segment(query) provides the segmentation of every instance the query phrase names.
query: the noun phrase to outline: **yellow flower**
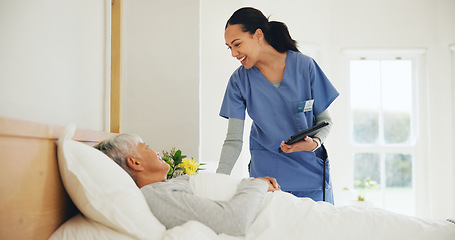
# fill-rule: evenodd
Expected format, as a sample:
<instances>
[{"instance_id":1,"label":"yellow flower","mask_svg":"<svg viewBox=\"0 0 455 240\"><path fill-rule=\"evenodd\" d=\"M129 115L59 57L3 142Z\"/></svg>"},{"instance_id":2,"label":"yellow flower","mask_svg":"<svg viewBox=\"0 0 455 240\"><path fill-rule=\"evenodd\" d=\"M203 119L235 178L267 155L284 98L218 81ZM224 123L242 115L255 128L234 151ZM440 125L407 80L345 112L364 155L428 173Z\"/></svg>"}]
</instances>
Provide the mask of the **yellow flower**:
<instances>
[{"instance_id":1,"label":"yellow flower","mask_svg":"<svg viewBox=\"0 0 455 240\"><path fill-rule=\"evenodd\" d=\"M185 173L189 175L192 175L196 173L200 165L200 163L198 163L192 158L193 159L184 158L180 164L178 166L185 169Z\"/></svg>"}]
</instances>

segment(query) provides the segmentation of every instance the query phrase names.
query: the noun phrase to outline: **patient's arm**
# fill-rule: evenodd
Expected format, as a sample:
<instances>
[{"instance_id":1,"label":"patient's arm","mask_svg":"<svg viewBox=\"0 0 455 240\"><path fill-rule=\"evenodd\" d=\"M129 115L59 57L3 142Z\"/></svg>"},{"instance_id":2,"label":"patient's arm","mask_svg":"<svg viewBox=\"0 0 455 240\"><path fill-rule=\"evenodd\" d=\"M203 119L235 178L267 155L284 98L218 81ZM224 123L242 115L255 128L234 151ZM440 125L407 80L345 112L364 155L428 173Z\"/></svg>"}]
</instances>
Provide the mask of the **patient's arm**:
<instances>
[{"instance_id":1,"label":"patient's arm","mask_svg":"<svg viewBox=\"0 0 455 240\"><path fill-rule=\"evenodd\" d=\"M245 179L240 182L236 193L230 201L215 201L195 196L192 192L188 182L189 177L181 177L168 182L164 182L156 183L142 187L141 189L152 212L163 225L168 229L181 225L191 220L199 221L212 229L217 233L225 233L233 236L244 235L248 227L253 221L260 207L269 185L264 181Z\"/></svg>"}]
</instances>

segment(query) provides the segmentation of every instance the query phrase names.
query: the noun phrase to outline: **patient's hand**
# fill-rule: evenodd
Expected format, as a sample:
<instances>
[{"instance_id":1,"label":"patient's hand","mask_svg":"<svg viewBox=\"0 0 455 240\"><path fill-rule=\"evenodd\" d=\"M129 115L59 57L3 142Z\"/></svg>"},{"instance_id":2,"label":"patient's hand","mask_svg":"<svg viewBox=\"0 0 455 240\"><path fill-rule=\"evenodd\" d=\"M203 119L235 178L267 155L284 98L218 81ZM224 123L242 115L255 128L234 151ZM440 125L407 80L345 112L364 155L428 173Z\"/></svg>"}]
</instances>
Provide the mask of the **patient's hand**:
<instances>
[{"instance_id":1,"label":"patient's hand","mask_svg":"<svg viewBox=\"0 0 455 240\"><path fill-rule=\"evenodd\" d=\"M277 182L275 178L266 176L268 177L262 177L256 178L254 179L259 179L264 181L268 183L268 192L273 192L279 190L280 190L280 186Z\"/></svg>"}]
</instances>

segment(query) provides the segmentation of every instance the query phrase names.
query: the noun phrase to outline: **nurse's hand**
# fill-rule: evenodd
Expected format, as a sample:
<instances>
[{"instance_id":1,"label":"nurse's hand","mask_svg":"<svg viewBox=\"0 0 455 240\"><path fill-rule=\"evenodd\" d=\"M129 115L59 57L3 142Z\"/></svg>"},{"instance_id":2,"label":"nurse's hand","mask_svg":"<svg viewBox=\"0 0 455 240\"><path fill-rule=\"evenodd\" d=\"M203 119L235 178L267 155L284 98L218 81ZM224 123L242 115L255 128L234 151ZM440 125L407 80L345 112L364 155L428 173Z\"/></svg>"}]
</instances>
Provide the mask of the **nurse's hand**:
<instances>
[{"instance_id":1,"label":"nurse's hand","mask_svg":"<svg viewBox=\"0 0 455 240\"><path fill-rule=\"evenodd\" d=\"M313 142L313 138L306 136L304 140L302 141L300 141L291 145L287 145L283 140L280 146L281 150L284 152L289 153L301 151L313 151L318 145L314 140Z\"/></svg>"}]
</instances>

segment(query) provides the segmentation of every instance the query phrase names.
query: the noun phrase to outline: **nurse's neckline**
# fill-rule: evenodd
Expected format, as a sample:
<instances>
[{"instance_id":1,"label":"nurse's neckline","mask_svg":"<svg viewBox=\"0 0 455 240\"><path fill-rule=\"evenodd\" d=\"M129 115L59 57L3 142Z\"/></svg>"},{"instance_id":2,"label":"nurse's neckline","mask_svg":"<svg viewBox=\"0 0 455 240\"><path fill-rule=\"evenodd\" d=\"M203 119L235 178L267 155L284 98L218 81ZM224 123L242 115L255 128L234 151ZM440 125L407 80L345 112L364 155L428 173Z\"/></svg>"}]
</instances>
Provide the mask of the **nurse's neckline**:
<instances>
[{"instance_id":1,"label":"nurse's neckline","mask_svg":"<svg viewBox=\"0 0 455 240\"><path fill-rule=\"evenodd\" d=\"M284 54L284 61L280 61L282 62L279 64L284 64L282 71L280 75L279 75L275 73L277 72L276 69L264 69L267 70L265 73L259 68L255 65L256 66L252 66L263 75L265 79L271 83L277 82L281 82L283 81L286 70L286 64L289 56L288 51L282 54Z\"/></svg>"}]
</instances>

